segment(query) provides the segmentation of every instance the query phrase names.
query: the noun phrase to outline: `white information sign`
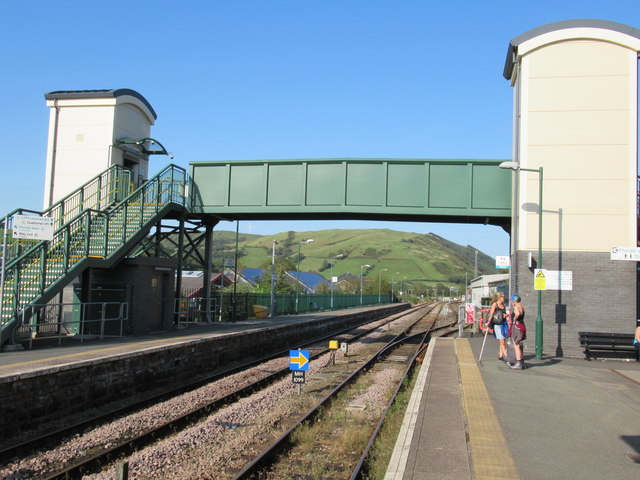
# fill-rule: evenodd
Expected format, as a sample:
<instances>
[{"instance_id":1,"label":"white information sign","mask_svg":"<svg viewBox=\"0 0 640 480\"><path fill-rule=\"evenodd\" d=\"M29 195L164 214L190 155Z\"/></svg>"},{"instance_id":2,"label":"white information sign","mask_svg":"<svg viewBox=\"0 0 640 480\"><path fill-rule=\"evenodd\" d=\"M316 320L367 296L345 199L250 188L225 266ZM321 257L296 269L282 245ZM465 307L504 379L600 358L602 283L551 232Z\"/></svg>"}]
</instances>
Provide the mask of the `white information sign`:
<instances>
[{"instance_id":1,"label":"white information sign","mask_svg":"<svg viewBox=\"0 0 640 480\"><path fill-rule=\"evenodd\" d=\"M509 269L510 267L510 257L508 256L496 256L496 268L499 269Z\"/></svg>"},{"instance_id":2,"label":"white information sign","mask_svg":"<svg viewBox=\"0 0 640 480\"><path fill-rule=\"evenodd\" d=\"M15 238L39 240L53 240L54 228L53 218L23 215L15 215L13 218L13 237Z\"/></svg>"},{"instance_id":3,"label":"white information sign","mask_svg":"<svg viewBox=\"0 0 640 480\"><path fill-rule=\"evenodd\" d=\"M610 258L612 260L635 261L640 261L640 247L619 247L615 246L611 247Z\"/></svg>"},{"instance_id":4,"label":"white information sign","mask_svg":"<svg viewBox=\"0 0 640 480\"><path fill-rule=\"evenodd\" d=\"M573 276L573 271L554 271L545 269L544 272L546 279L546 290L572 290Z\"/></svg>"}]
</instances>

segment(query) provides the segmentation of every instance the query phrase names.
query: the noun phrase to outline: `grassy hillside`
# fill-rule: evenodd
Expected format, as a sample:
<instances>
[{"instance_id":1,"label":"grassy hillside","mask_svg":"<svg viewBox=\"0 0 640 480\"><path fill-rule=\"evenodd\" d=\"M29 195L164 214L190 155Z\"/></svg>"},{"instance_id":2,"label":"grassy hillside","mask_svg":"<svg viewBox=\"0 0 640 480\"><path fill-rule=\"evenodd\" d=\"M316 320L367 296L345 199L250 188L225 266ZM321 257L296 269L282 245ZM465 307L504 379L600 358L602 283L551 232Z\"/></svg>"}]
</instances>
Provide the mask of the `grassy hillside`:
<instances>
[{"instance_id":1,"label":"grassy hillside","mask_svg":"<svg viewBox=\"0 0 640 480\"><path fill-rule=\"evenodd\" d=\"M258 267L271 261L272 241L277 240L276 255L290 259L296 265L298 261L298 248L300 248L300 271L321 272L326 277L330 277L330 262L334 261L333 272L335 276L348 273L358 276L363 265L370 265L362 269L365 278L377 281L379 277L388 282L403 280L414 288L433 288L437 286L463 286L466 278L471 279L473 275L476 249L470 245L464 246L456 244L434 234L420 234L381 229L338 229L306 232L284 232L272 236L240 235L238 264L242 267ZM235 254L235 232L217 231L214 235L214 270L219 270L225 258L233 258ZM478 274L496 273L495 260L478 251ZM299 243L312 238L312 243Z\"/></svg>"}]
</instances>

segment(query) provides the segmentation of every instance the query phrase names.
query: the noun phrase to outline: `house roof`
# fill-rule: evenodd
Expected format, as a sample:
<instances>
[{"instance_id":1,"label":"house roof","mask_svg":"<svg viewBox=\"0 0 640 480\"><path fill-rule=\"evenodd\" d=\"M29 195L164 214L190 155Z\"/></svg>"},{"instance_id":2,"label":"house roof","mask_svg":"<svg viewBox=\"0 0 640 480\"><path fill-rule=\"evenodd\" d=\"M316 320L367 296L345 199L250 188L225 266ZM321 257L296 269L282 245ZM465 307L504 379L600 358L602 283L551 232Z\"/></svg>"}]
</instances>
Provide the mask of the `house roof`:
<instances>
[{"instance_id":1,"label":"house roof","mask_svg":"<svg viewBox=\"0 0 640 480\"><path fill-rule=\"evenodd\" d=\"M267 274L266 270L262 269L254 268L242 268L239 273L248 281L254 284L259 283L262 278Z\"/></svg>"},{"instance_id":2,"label":"house roof","mask_svg":"<svg viewBox=\"0 0 640 480\"><path fill-rule=\"evenodd\" d=\"M303 272L287 271L285 273L291 277L298 280L301 283L305 285L314 290L322 284L327 284L331 283L324 277L318 273Z\"/></svg>"},{"instance_id":3,"label":"house roof","mask_svg":"<svg viewBox=\"0 0 640 480\"><path fill-rule=\"evenodd\" d=\"M188 296L198 296L202 290L202 287L204 272L200 271L185 271L182 276L181 283L182 289L197 289ZM233 282L225 276L221 277L222 273L212 274L211 285L215 286L219 286L221 281L225 287L229 285Z\"/></svg>"}]
</instances>

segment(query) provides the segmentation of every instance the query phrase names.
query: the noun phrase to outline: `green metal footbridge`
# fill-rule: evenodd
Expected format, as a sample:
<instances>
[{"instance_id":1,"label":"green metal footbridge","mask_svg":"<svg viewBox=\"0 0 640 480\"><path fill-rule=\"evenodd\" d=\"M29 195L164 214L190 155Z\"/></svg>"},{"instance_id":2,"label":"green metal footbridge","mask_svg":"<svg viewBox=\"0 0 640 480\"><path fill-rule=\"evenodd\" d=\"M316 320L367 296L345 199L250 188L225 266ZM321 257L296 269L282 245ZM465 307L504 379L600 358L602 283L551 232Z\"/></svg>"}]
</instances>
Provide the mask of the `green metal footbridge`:
<instances>
[{"instance_id":1,"label":"green metal footbridge","mask_svg":"<svg viewBox=\"0 0 640 480\"><path fill-rule=\"evenodd\" d=\"M141 246L149 241L150 233L164 219L176 220L180 230L185 228L185 220L199 220L209 234L219 220L334 219L355 219L498 224L508 230L511 217L511 172L497 168L501 160L365 159L315 159L307 160L232 161L191 163L190 175L181 167L170 165L134 191L129 170L113 166L43 212L18 209L6 215L0 225L3 233L4 255L0 294L1 344L11 340L14 330L25 321L31 306L45 304L88 267L111 268L125 257L149 252ZM55 232L50 241L30 241L13 238L13 223L16 215L33 215L53 218ZM180 245L178 254L181 259L184 247Z\"/></svg>"}]
</instances>

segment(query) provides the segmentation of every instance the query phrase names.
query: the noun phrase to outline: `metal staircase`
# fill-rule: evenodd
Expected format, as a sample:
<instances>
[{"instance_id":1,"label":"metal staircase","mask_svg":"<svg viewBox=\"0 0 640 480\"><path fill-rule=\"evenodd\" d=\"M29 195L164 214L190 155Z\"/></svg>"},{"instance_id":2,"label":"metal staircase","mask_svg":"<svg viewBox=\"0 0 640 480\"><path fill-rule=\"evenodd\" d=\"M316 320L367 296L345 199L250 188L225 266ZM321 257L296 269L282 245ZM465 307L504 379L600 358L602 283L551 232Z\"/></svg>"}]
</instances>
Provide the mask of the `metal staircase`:
<instances>
[{"instance_id":1,"label":"metal staircase","mask_svg":"<svg viewBox=\"0 0 640 480\"><path fill-rule=\"evenodd\" d=\"M52 298L85 269L92 266L110 268L143 238L157 221L173 210L183 210L186 206L186 170L171 164L157 175L117 203L117 194L104 196L93 204L96 208L85 208L71 218L63 208L56 214L57 222L53 240L40 242L6 261L0 295L1 345L10 339L16 326L26 320L25 314L33 310L26 307L36 304L44 304Z\"/></svg>"},{"instance_id":2,"label":"metal staircase","mask_svg":"<svg viewBox=\"0 0 640 480\"><path fill-rule=\"evenodd\" d=\"M8 214L0 220L0 230L4 233L3 244L5 253L3 261L10 263L34 245L37 241L17 238L12 235L15 216L28 214L52 218L55 230L73 219L82 212L89 209L98 210L105 210L130 195L134 189L130 171L118 165L114 165L100 174L91 179L83 185L42 212L24 209L18 209Z\"/></svg>"}]
</instances>

